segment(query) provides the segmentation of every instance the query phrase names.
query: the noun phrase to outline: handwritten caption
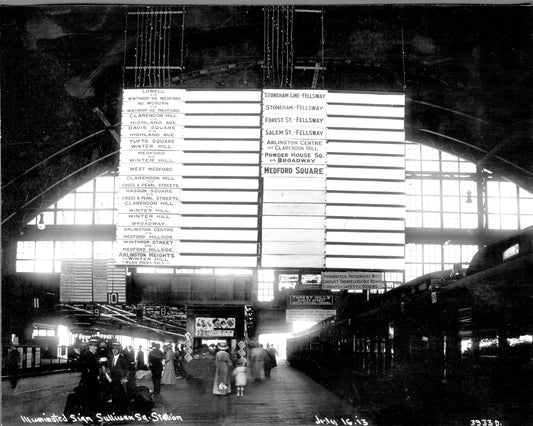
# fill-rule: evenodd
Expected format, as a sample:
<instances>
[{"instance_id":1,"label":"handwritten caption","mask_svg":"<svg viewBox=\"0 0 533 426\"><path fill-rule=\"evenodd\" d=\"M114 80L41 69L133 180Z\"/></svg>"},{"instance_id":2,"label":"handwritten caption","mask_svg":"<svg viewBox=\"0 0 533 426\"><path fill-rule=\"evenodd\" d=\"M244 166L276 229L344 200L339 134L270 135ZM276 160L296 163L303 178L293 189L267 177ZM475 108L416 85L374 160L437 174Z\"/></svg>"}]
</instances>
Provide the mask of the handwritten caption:
<instances>
[{"instance_id":1,"label":"handwritten caption","mask_svg":"<svg viewBox=\"0 0 533 426\"><path fill-rule=\"evenodd\" d=\"M90 424L104 422L144 421L147 422L183 422L184 420L181 416L170 413L161 413L153 412L148 415L139 413L127 414L118 414L114 413L110 414L105 414L98 412L92 417L79 414L72 414L68 415L62 414L53 414L47 415L43 412L41 416L28 416L20 415L20 419L24 423L73 423Z\"/></svg>"},{"instance_id":2,"label":"handwritten caption","mask_svg":"<svg viewBox=\"0 0 533 426\"><path fill-rule=\"evenodd\" d=\"M370 424L363 418L359 418L358 416L352 417L342 417L336 418L324 417L315 415L315 424L327 425L331 425L362 426L367 426Z\"/></svg>"}]
</instances>

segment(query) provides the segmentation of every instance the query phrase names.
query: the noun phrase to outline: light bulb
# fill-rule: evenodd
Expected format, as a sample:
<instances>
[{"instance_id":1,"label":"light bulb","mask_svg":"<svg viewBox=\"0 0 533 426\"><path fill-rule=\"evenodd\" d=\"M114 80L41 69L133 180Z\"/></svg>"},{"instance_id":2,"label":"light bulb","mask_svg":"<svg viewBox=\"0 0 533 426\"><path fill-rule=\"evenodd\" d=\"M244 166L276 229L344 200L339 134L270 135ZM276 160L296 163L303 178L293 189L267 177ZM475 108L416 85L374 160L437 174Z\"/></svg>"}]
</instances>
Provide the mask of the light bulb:
<instances>
[{"instance_id":1,"label":"light bulb","mask_svg":"<svg viewBox=\"0 0 533 426\"><path fill-rule=\"evenodd\" d=\"M38 225L37 223L37 228L40 230L44 230L46 227L46 225L44 221L44 214L42 213L40 213L39 218Z\"/></svg>"}]
</instances>

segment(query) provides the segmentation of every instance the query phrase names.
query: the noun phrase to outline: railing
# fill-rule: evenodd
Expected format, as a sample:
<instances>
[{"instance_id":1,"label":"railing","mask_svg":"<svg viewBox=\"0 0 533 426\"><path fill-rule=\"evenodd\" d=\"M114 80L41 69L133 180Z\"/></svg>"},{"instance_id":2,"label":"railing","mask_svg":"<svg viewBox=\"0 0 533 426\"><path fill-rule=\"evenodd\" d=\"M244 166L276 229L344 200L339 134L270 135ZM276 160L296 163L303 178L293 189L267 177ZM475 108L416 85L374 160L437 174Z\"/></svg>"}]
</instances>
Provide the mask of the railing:
<instances>
[{"instance_id":1,"label":"railing","mask_svg":"<svg viewBox=\"0 0 533 426\"><path fill-rule=\"evenodd\" d=\"M75 371L77 362L74 358L68 356L69 351L67 346L21 346L16 347L20 354L19 365L19 375L23 376L55 371L66 371L70 370ZM9 346L2 346L2 359L4 368L10 348ZM2 367L2 377L5 378L6 371Z\"/></svg>"}]
</instances>

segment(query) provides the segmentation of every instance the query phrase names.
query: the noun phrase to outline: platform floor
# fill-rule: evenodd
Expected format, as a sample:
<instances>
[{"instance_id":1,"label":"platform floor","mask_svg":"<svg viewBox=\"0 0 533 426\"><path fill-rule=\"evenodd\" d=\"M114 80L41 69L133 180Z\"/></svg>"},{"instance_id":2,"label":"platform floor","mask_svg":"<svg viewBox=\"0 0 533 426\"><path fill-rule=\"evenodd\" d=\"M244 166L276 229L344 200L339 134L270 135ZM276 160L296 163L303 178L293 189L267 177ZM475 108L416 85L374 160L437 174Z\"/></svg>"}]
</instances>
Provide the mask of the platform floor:
<instances>
[{"instance_id":1,"label":"platform floor","mask_svg":"<svg viewBox=\"0 0 533 426\"><path fill-rule=\"evenodd\" d=\"M244 397L238 397L234 394L226 396L212 395L212 383L206 383L205 389L187 380L178 380L177 385L164 385L160 395L154 395L156 404L153 410L153 425L260 425L284 424L299 425L333 424L342 425L371 425L372 422L353 409L350 405L301 372L282 362L278 367L272 370L271 378L258 383L252 382L246 387ZM67 395L78 384L80 373L64 373L42 377L26 378L20 380L16 390L10 389L7 381L2 382L2 426L31 424L23 420L21 416L31 419L62 414ZM151 380L139 380L137 385L144 385L152 388ZM148 424L144 421L129 421L128 424ZM119 422L111 422L108 424L119 424ZM63 424L60 420L54 424ZM76 421L75 425L84 424Z\"/></svg>"}]
</instances>

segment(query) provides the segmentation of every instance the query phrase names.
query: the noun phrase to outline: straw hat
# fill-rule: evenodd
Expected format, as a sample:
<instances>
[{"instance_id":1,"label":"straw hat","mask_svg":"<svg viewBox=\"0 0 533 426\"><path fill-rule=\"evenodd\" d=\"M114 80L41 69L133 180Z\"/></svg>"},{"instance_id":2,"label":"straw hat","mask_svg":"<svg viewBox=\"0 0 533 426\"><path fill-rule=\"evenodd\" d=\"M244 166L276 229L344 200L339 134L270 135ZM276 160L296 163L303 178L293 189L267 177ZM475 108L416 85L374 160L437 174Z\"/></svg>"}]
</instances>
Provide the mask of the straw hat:
<instances>
[{"instance_id":1,"label":"straw hat","mask_svg":"<svg viewBox=\"0 0 533 426\"><path fill-rule=\"evenodd\" d=\"M88 341L88 345L94 345L98 346L100 342L100 339L96 337L91 337Z\"/></svg>"},{"instance_id":2,"label":"straw hat","mask_svg":"<svg viewBox=\"0 0 533 426\"><path fill-rule=\"evenodd\" d=\"M219 350L228 350L229 348L226 342L221 342L223 343L219 343L217 346Z\"/></svg>"}]
</instances>

